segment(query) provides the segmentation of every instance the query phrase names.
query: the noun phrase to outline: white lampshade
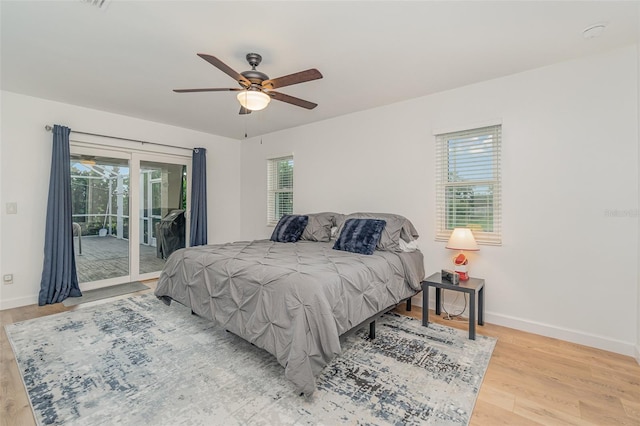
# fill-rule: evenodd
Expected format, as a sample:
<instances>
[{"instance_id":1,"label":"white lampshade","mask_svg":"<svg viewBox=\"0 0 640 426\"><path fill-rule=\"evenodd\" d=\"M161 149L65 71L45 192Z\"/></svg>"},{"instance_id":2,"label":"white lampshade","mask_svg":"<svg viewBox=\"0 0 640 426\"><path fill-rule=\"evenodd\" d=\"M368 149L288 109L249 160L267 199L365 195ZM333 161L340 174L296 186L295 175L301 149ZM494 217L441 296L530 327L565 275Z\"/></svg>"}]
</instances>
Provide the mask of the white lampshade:
<instances>
[{"instance_id":1,"label":"white lampshade","mask_svg":"<svg viewBox=\"0 0 640 426\"><path fill-rule=\"evenodd\" d=\"M452 233L448 242L446 246L447 249L462 250L471 251L478 251L479 247L475 240L474 236L469 228L455 228Z\"/></svg>"},{"instance_id":2,"label":"white lampshade","mask_svg":"<svg viewBox=\"0 0 640 426\"><path fill-rule=\"evenodd\" d=\"M241 105L245 108L252 111L256 111L264 109L269 103L271 99L269 95L257 90L246 90L238 93L237 98Z\"/></svg>"}]
</instances>

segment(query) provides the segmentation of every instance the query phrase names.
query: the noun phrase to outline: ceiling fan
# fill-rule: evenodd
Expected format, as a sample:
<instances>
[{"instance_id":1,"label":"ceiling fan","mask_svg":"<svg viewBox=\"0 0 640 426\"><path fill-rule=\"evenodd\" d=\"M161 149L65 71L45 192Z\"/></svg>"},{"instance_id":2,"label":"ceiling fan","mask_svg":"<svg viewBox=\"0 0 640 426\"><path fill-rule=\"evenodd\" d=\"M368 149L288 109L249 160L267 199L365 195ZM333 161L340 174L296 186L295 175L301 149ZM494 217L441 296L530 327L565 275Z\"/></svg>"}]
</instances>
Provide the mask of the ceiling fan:
<instances>
[{"instance_id":1,"label":"ceiling fan","mask_svg":"<svg viewBox=\"0 0 640 426\"><path fill-rule=\"evenodd\" d=\"M277 100L308 109L314 109L317 104L272 90L322 78L322 74L316 69L310 69L277 78L271 79L265 74L255 69L262 61L261 55L254 53L247 53L246 58L252 69L238 73L213 55L198 53L199 56L237 81L241 88L211 88L189 89L173 89L177 93L232 91L239 92L237 98L241 105L239 114L249 114L253 111L262 110L268 105L271 99Z\"/></svg>"}]
</instances>

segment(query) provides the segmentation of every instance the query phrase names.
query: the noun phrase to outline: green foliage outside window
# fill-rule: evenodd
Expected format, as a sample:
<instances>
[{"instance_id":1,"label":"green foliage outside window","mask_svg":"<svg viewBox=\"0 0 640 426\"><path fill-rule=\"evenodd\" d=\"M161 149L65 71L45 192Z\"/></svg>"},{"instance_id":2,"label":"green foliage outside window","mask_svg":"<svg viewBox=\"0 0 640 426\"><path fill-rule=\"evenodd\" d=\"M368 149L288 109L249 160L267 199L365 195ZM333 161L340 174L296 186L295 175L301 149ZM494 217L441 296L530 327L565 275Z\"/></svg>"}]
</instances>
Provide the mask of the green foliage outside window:
<instances>
[{"instance_id":1,"label":"green foliage outside window","mask_svg":"<svg viewBox=\"0 0 640 426\"><path fill-rule=\"evenodd\" d=\"M71 166L71 185L72 211L73 221L80 224L83 236L90 235L98 235L100 229L109 229L109 219L108 215L112 215L111 234L116 236L117 192L117 177L106 178L92 170L81 170L76 167ZM123 180L123 209L124 215L128 215L129 207L129 175L124 175ZM123 238L128 238L128 218L124 218ZM112 195L110 213L109 209L109 181L111 181L111 191ZM117 166L112 168L115 177L121 170Z\"/></svg>"},{"instance_id":2,"label":"green foliage outside window","mask_svg":"<svg viewBox=\"0 0 640 426\"><path fill-rule=\"evenodd\" d=\"M267 178L268 182L267 223L274 225L284 215L293 214L293 175L294 161L292 156L288 157L284 157L271 159L267 160Z\"/></svg>"},{"instance_id":3,"label":"green foliage outside window","mask_svg":"<svg viewBox=\"0 0 640 426\"><path fill-rule=\"evenodd\" d=\"M287 192L276 192L276 200L275 204L276 210L276 217L279 218L285 215L293 213L293 159L286 159L288 160L279 161L278 165L277 190Z\"/></svg>"},{"instance_id":4,"label":"green foliage outside window","mask_svg":"<svg viewBox=\"0 0 640 426\"><path fill-rule=\"evenodd\" d=\"M494 125L485 127L440 134L436 135L436 162L437 240L447 240L454 228L472 228L477 242L495 245L501 244L501 173L500 169L501 125Z\"/></svg>"}]
</instances>

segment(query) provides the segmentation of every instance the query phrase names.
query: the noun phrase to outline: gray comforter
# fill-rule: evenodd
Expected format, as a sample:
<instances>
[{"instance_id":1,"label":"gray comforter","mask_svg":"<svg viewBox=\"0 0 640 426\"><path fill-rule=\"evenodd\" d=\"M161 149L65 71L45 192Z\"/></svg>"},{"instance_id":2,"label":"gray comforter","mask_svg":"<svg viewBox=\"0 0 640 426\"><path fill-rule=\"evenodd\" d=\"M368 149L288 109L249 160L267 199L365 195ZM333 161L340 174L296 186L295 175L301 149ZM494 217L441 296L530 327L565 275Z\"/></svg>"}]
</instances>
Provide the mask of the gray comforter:
<instances>
[{"instance_id":1,"label":"gray comforter","mask_svg":"<svg viewBox=\"0 0 640 426\"><path fill-rule=\"evenodd\" d=\"M379 312L413 295L420 290L420 282L424 276L423 258L421 252L403 253L376 250L373 255L361 255L332 249L333 242L326 243L302 241L295 243L278 243L267 240L257 240L182 249L172 254L165 265L154 294L169 304L172 299L189 307L198 315L217 322L225 328L273 354L285 369L285 376L294 383L298 391L310 394L315 390L315 377L334 356L341 353L339 336Z\"/></svg>"}]
</instances>

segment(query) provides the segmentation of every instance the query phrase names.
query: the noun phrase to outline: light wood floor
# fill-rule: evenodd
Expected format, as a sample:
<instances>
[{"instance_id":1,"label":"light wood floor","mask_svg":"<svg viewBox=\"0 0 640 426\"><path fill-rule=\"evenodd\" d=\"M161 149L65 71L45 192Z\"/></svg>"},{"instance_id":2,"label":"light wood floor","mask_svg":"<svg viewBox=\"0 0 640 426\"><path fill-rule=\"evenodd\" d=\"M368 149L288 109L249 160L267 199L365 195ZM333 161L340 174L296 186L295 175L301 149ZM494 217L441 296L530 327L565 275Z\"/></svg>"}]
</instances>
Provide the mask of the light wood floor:
<instances>
[{"instance_id":1,"label":"light wood floor","mask_svg":"<svg viewBox=\"0 0 640 426\"><path fill-rule=\"evenodd\" d=\"M494 325L488 324L477 328L478 333L498 338L471 420L471 425L640 425L640 367L633 358ZM43 307L32 306L0 311L0 420L2 426L31 426L35 423L18 369L4 329L5 324L81 308L87 304L67 308L60 303ZM458 328L467 329L466 321L437 319L431 312L429 320ZM421 308L415 307L408 313L401 307L397 311L421 319ZM117 297L122 298L154 291L155 282L145 282L152 289ZM429 384L416 383L417 387Z\"/></svg>"}]
</instances>

